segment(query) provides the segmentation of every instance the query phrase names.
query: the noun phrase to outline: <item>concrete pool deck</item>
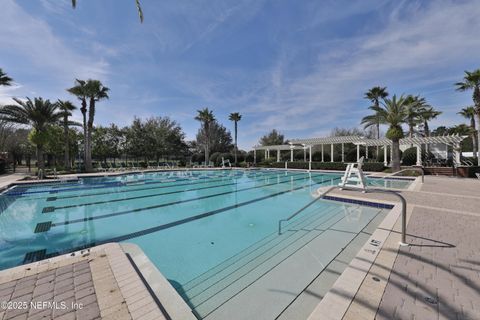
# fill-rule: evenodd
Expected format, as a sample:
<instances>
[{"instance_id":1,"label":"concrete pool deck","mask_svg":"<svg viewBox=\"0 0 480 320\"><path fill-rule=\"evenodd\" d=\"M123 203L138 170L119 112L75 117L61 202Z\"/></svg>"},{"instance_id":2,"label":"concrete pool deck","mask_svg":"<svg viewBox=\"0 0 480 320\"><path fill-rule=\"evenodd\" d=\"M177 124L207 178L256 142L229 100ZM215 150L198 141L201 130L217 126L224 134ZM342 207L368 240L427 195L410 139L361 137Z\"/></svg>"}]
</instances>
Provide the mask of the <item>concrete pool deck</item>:
<instances>
[{"instance_id":1,"label":"concrete pool deck","mask_svg":"<svg viewBox=\"0 0 480 320\"><path fill-rule=\"evenodd\" d=\"M480 319L480 245L480 181L473 179L463 179L427 176L424 184L417 184L415 190L401 191L408 204L407 242L412 245L405 247L399 247L400 235L400 218L391 233L353 298L334 285L328 294L346 303L349 308L336 311L328 316L323 313L327 299L323 299L308 319L352 319ZM366 193L360 197L380 201L391 200L389 195ZM358 197L358 192L343 191L331 193L336 195Z\"/></svg>"}]
</instances>

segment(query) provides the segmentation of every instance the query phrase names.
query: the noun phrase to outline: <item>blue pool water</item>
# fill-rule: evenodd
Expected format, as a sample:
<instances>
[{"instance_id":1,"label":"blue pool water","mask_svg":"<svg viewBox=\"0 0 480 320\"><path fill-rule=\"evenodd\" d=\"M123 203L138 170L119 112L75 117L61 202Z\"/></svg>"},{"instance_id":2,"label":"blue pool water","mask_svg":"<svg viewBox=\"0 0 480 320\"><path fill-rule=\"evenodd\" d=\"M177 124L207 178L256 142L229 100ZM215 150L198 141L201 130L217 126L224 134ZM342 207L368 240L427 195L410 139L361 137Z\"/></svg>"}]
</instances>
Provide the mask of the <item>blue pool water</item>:
<instances>
[{"instance_id":1,"label":"blue pool water","mask_svg":"<svg viewBox=\"0 0 480 320\"><path fill-rule=\"evenodd\" d=\"M138 244L157 267L185 298L194 305L197 293L188 294L188 290L193 289L215 268L223 269L248 254L254 261L256 256L251 252L254 246L273 245L279 253L284 247L278 243L299 240L290 236L289 231L337 223L348 216L351 208L357 208L356 216L361 217L349 224L346 232L358 232L382 210L377 208L363 207L348 204L323 200L317 202L284 226L287 235L277 239L278 220L287 217L312 200L312 194L318 187L338 184L341 174L312 173L297 171L254 170L250 171L230 170L212 170L208 171L197 171L157 172L97 178L87 178L71 182L16 186L1 194L0 231L0 270L91 246L111 242L128 242ZM369 179L369 185L399 188L406 188L410 182L401 180ZM270 254L277 252L268 246Z\"/></svg>"}]
</instances>

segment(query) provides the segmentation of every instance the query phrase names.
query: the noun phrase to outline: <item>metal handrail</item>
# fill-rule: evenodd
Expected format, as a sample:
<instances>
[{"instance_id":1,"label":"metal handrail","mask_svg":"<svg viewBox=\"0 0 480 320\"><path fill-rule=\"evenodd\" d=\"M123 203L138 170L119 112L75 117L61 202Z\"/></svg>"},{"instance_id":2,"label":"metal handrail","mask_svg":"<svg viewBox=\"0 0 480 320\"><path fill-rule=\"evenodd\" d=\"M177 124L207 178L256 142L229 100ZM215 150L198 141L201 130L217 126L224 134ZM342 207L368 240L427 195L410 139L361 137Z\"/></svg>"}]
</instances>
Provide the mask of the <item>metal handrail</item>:
<instances>
[{"instance_id":1,"label":"metal handrail","mask_svg":"<svg viewBox=\"0 0 480 320\"><path fill-rule=\"evenodd\" d=\"M400 199L402 206L402 233L401 238L400 245L407 246L406 239L406 212L407 206L406 199L402 195L397 192L392 190L380 189L362 189L362 191L369 193L377 192L380 193L387 193L392 194L396 196ZM297 215L310 206L318 200L326 196L330 192L335 189L357 191L361 189L345 187L333 186L303 207L288 217L289 218L279 220L278 227L278 234L281 235L281 231L282 223L290 220Z\"/></svg>"}]
</instances>

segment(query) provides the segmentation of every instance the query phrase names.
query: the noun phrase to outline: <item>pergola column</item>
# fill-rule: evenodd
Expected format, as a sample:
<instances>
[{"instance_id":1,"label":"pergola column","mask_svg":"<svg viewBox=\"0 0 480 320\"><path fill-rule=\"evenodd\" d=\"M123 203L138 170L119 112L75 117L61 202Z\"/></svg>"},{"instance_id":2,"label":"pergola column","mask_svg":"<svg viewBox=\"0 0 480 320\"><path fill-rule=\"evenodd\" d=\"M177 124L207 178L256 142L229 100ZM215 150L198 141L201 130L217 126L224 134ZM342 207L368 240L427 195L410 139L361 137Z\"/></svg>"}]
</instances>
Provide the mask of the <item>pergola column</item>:
<instances>
[{"instance_id":1,"label":"pergola column","mask_svg":"<svg viewBox=\"0 0 480 320\"><path fill-rule=\"evenodd\" d=\"M454 144L453 146L454 160L457 165L459 165L461 164L461 160L460 145L458 144Z\"/></svg>"},{"instance_id":2,"label":"pergola column","mask_svg":"<svg viewBox=\"0 0 480 320\"><path fill-rule=\"evenodd\" d=\"M265 152L265 160L269 159L268 158L268 152L266 148L264 152Z\"/></svg>"},{"instance_id":3,"label":"pergola column","mask_svg":"<svg viewBox=\"0 0 480 320\"><path fill-rule=\"evenodd\" d=\"M416 164L417 166L421 166L422 165L421 156L421 144L417 144L416 147Z\"/></svg>"},{"instance_id":4,"label":"pergola column","mask_svg":"<svg viewBox=\"0 0 480 320\"><path fill-rule=\"evenodd\" d=\"M360 146L361 145L357 144L357 162L359 162L360 158Z\"/></svg>"},{"instance_id":5,"label":"pergola column","mask_svg":"<svg viewBox=\"0 0 480 320\"><path fill-rule=\"evenodd\" d=\"M304 145L303 150L304 158L304 162L306 162L306 148Z\"/></svg>"},{"instance_id":6,"label":"pergola column","mask_svg":"<svg viewBox=\"0 0 480 320\"><path fill-rule=\"evenodd\" d=\"M280 149L277 149L277 162L280 162Z\"/></svg>"},{"instance_id":7,"label":"pergola column","mask_svg":"<svg viewBox=\"0 0 480 320\"><path fill-rule=\"evenodd\" d=\"M334 162L333 154L334 152L334 148L332 143L331 146L331 162Z\"/></svg>"},{"instance_id":8,"label":"pergola column","mask_svg":"<svg viewBox=\"0 0 480 320\"><path fill-rule=\"evenodd\" d=\"M294 161L293 154L293 148L291 148L290 151L290 161L293 162Z\"/></svg>"},{"instance_id":9,"label":"pergola column","mask_svg":"<svg viewBox=\"0 0 480 320\"><path fill-rule=\"evenodd\" d=\"M324 146L325 145L321 144L321 162L324 162Z\"/></svg>"},{"instance_id":10,"label":"pergola column","mask_svg":"<svg viewBox=\"0 0 480 320\"><path fill-rule=\"evenodd\" d=\"M312 147L310 144L309 149L309 171L311 171L312 159Z\"/></svg>"},{"instance_id":11,"label":"pergola column","mask_svg":"<svg viewBox=\"0 0 480 320\"><path fill-rule=\"evenodd\" d=\"M341 146L341 155L342 163L345 162L344 153L344 143L342 143Z\"/></svg>"},{"instance_id":12,"label":"pergola column","mask_svg":"<svg viewBox=\"0 0 480 320\"><path fill-rule=\"evenodd\" d=\"M388 150L388 146L386 145L384 145L384 165L385 167L388 166L387 155Z\"/></svg>"}]
</instances>

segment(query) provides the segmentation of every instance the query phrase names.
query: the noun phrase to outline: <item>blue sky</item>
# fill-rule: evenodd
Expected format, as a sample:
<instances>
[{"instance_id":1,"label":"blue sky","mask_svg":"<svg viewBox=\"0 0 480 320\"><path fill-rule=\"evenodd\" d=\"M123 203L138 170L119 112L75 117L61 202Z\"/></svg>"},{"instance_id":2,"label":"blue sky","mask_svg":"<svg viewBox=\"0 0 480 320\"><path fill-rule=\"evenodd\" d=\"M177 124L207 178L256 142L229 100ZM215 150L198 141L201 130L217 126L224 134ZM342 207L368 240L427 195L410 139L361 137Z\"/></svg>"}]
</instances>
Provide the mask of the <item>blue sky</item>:
<instances>
[{"instance_id":1,"label":"blue sky","mask_svg":"<svg viewBox=\"0 0 480 320\"><path fill-rule=\"evenodd\" d=\"M463 71L480 68L480 1L415 1L325 0L321 1L251 0L188 0L142 0L146 22L139 23L133 0L78 0L78 9L72 10L70 0L49 0L27 1L0 0L0 65L16 82L14 87L0 89L0 103L8 103L11 97L40 96L51 99L75 99L64 90L72 85L75 78L94 78L102 80L111 90L111 99L99 104L96 119L97 124L129 124L134 117L169 116L181 124L189 139L193 139L199 125L194 119L196 110L205 107L213 109L217 118L229 128L233 127L228 118L229 112L239 112L244 116L239 125L239 146L246 149L255 144L260 136L275 128L290 138L321 136L328 134L333 127L356 127L363 116L368 114L368 102L362 99L364 91L375 85L387 86L390 93L408 93L424 95L432 105L444 113L432 125L452 125L465 121L455 113L462 107L472 104L470 93L455 92L453 83L462 79Z\"/></svg>"}]
</instances>

